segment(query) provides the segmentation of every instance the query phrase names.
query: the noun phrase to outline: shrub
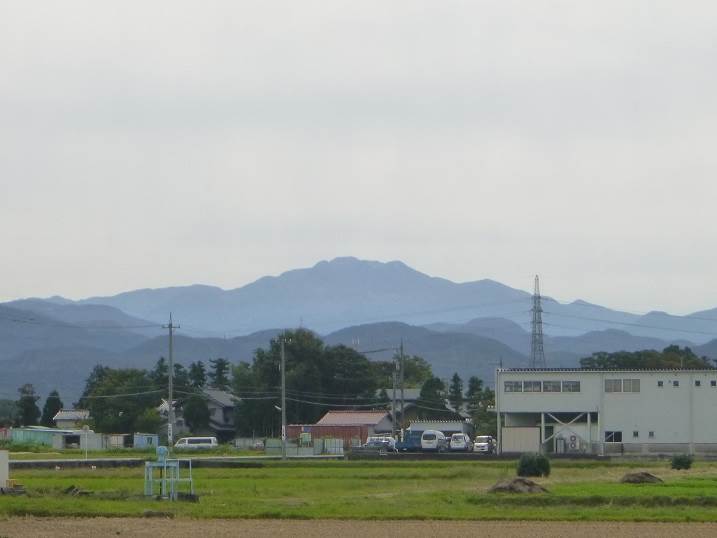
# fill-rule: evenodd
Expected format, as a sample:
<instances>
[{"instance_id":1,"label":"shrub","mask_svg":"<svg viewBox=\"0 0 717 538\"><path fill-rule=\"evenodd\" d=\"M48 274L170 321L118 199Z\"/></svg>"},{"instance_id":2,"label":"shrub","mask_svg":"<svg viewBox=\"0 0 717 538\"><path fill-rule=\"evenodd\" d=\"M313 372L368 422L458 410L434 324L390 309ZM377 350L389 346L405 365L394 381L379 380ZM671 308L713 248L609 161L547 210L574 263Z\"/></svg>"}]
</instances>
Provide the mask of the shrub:
<instances>
[{"instance_id":1,"label":"shrub","mask_svg":"<svg viewBox=\"0 0 717 538\"><path fill-rule=\"evenodd\" d=\"M539 454L531 454L529 453L521 455L517 467L517 475L523 477L549 476L551 470L550 465L550 460L545 455Z\"/></svg>"},{"instance_id":2,"label":"shrub","mask_svg":"<svg viewBox=\"0 0 717 538\"><path fill-rule=\"evenodd\" d=\"M693 461L693 457L689 455L685 454L680 454L672 457L671 464L671 469L682 470L686 470L691 468Z\"/></svg>"}]
</instances>

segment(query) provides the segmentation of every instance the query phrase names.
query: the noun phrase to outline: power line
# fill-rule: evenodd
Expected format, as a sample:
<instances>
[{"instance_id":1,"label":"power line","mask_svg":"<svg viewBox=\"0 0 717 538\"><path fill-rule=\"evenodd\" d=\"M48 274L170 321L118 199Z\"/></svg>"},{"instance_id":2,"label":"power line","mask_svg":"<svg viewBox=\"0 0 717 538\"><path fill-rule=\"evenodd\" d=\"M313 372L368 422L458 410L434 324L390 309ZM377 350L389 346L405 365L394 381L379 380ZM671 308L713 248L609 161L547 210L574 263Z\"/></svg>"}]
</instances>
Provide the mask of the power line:
<instances>
[{"instance_id":1,"label":"power line","mask_svg":"<svg viewBox=\"0 0 717 538\"><path fill-rule=\"evenodd\" d=\"M544 313L555 316L567 318L571 318L584 320L601 322L609 324L653 329L704 335L708 336L717 337L717 333L712 333L687 329L680 329L672 327L626 322L622 322L600 318L596 318L551 312L546 310ZM574 328L577 330L583 330L579 328Z\"/></svg>"}]
</instances>

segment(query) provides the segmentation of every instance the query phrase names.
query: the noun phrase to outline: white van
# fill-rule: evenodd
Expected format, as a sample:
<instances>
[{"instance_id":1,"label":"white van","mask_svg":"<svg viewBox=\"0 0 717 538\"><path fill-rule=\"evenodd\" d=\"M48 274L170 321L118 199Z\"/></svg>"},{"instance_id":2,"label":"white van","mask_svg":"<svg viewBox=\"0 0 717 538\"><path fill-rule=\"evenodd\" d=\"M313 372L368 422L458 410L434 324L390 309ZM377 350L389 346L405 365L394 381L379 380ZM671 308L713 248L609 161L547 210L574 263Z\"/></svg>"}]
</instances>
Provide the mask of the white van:
<instances>
[{"instance_id":1,"label":"white van","mask_svg":"<svg viewBox=\"0 0 717 538\"><path fill-rule=\"evenodd\" d=\"M183 449L201 449L218 448L218 442L216 437L187 437L183 438L180 438L173 447Z\"/></svg>"},{"instance_id":2,"label":"white van","mask_svg":"<svg viewBox=\"0 0 717 538\"><path fill-rule=\"evenodd\" d=\"M421 436L421 449L429 451L441 451L445 449L447 445L445 436L442 432L435 430L425 430Z\"/></svg>"}]
</instances>

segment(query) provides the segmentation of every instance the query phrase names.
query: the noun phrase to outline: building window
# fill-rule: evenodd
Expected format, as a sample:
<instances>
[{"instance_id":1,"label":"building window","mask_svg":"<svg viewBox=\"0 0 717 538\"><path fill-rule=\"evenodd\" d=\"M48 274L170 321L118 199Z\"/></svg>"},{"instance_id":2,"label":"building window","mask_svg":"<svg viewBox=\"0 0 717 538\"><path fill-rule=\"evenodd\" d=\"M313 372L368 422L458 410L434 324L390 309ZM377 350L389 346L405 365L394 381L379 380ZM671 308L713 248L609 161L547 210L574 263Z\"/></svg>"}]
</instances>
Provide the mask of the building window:
<instances>
[{"instance_id":1,"label":"building window","mask_svg":"<svg viewBox=\"0 0 717 538\"><path fill-rule=\"evenodd\" d=\"M695 380L695 385L696 387L700 387L701 385L701 380Z\"/></svg>"},{"instance_id":2,"label":"building window","mask_svg":"<svg viewBox=\"0 0 717 538\"><path fill-rule=\"evenodd\" d=\"M623 392L640 392L640 379L623 379Z\"/></svg>"},{"instance_id":3,"label":"building window","mask_svg":"<svg viewBox=\"0 0 717 538\"><path fill-rule=\"evenodd\" d=\"M679 382L678 380L674 380L673 383L673 387L679 387Z\"/></svg>"},{"instance_id":4,"label":"building window","mask_svg":"<svg viewBox=\"0 0 717 538\"><path fill-rule=\"evenodd\" d=\"M654 431L649 431L648 433L648 437L650 438L654 438Z\"/></svg>"},{"instance_id":5,"label":"building window","mask_svg":"<svg viewBox=\"0 0 717 538\"><path fill-rule=\"evenodd\" d=\"M657 381L657 386L660 388L662 388L664 384L663 381L659 380L661 381Z\"/></svg>"},{"instance_id":6,"label":"building window","mask_svg":"<svg viewBox=\"0 0 717 538\"><path fill-rule=\"evenodd\" d=\"M717 387L717 380L711 380L710 382L710 386L713 387Z\"/></svg>"},{"instance_id":7,"label":"building window","mask_svg":"<svg viewBox=\"0 0 717 538\"><path fill-rule=\"evenodd\" d=\"M605 379L605 392L622 392L622 379Z\"/></svg>"},{"instance_id":8,"label":"building window","mask_svg":"<svg viewBox=\"0 0 717 538\"><path fill-rule=\"evenodd\" d=\"M505 381L504 386L504 392L521 392L523 391L522 382L518 381Z\"/></svg>"},{"instance_id":9,"label":"building window","mask_svg":"<svg viewBox=\"0 0 717 538\"><path fill-rule=\"evenodd\" d=\"M562 391L565 392L580 392L580 382L578 381L563 381L562 384Z\"/></svg>"},{"instance_id":10,"label":"building window","mask_svg":"<svg viewBox=\"0 0 717 538\"><path fill-rule=\"evenodd\" d=\"M523 391L526 392L541 392L541 382L539 381L524 381L523 384Z\"/></svg>"},{"instance_id":11,"label":"building window","mask_svg":"<svg viewBox=\"0 0 717 538\"><path fill-rule=\"evenodd\" d=\"M633 438L638 438L639 436L639 431L633 431Z\"/></svg>"},{"instance_id":12,"label":"building window","mask_svg":"<svg viewBox=\"0 0 717 538\"><path fill-rule=\"evenodd\" d=\"M622 442L622 432L620 431L605 431L605 442L609 442L620 443Z\"/></svg>"},{"instance_id":13,"label":"building window","mask_svg":"<svg viewBox=\"0 0 717 538\"><path fill-rule=\"evenodd\" d=\"M559 381L543 381L543 392L561 392L561 382Z\"/></svg>"}]
</instances>

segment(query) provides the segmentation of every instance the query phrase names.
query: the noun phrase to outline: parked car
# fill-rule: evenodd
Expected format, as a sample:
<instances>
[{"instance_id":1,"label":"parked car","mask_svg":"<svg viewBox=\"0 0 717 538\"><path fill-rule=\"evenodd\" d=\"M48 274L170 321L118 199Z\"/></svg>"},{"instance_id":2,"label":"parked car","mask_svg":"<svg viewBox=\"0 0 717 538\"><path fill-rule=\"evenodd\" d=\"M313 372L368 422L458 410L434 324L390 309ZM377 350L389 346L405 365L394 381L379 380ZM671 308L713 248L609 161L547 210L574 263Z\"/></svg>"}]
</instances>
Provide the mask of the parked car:
<instances>
[{"instance_id":1,"label":"parked car","mask_svg":"<svg viewBox=\"0 0 717 538\"><path fill-rule=\"evenodd\" d=\"M186 438L181 438L175 443L174 447L180 449L201 449L218 448L218 442L216 437L184 437Z\"/></svg>"},{"instance_id":2,"label":"parked car","mask_svg":"<svg viewBox=\"0 0 717 538\"><path fill-rule=\"evenodd\" d=\"M365 449L366 448L373 448L386 451L397 452L396 446L396 442L394 438L386 436L375 436L373 437L368 437L367 442L363 445Z\"/></svg>"},{"instance_id":3,"label":"parked car","mask_svg":"<svg viewBox=\"0 0 717 538\"><path fill-rule=\"evenodd\" d=\"M450 439L449 446L450 450L455 451L460 451L473 452L473 443L468 435L463 433L454 433Z\"/></svg>"},{"instance_id":4,"label":"parked car","mask_svg":"<svg viewBox=\"0 0 717 538\"><path fill-rule=\"evenodd\" d=\"M425 451L434 451L441 452L447 448L447 443L445 435L441 432L436 430L425 430L421 437L421 449Z\"/></svg>"},{"instance_id":5,"label":"parked car","mask_svg":"<svg viewBox=\"0 0 717 538\"><path fill-rule=\"evenodd\" d=\"M474 441L474 451L480 453L491 454L495 452L495 439L491 436L477 436Z\"/></svg>"}]
</instances>

